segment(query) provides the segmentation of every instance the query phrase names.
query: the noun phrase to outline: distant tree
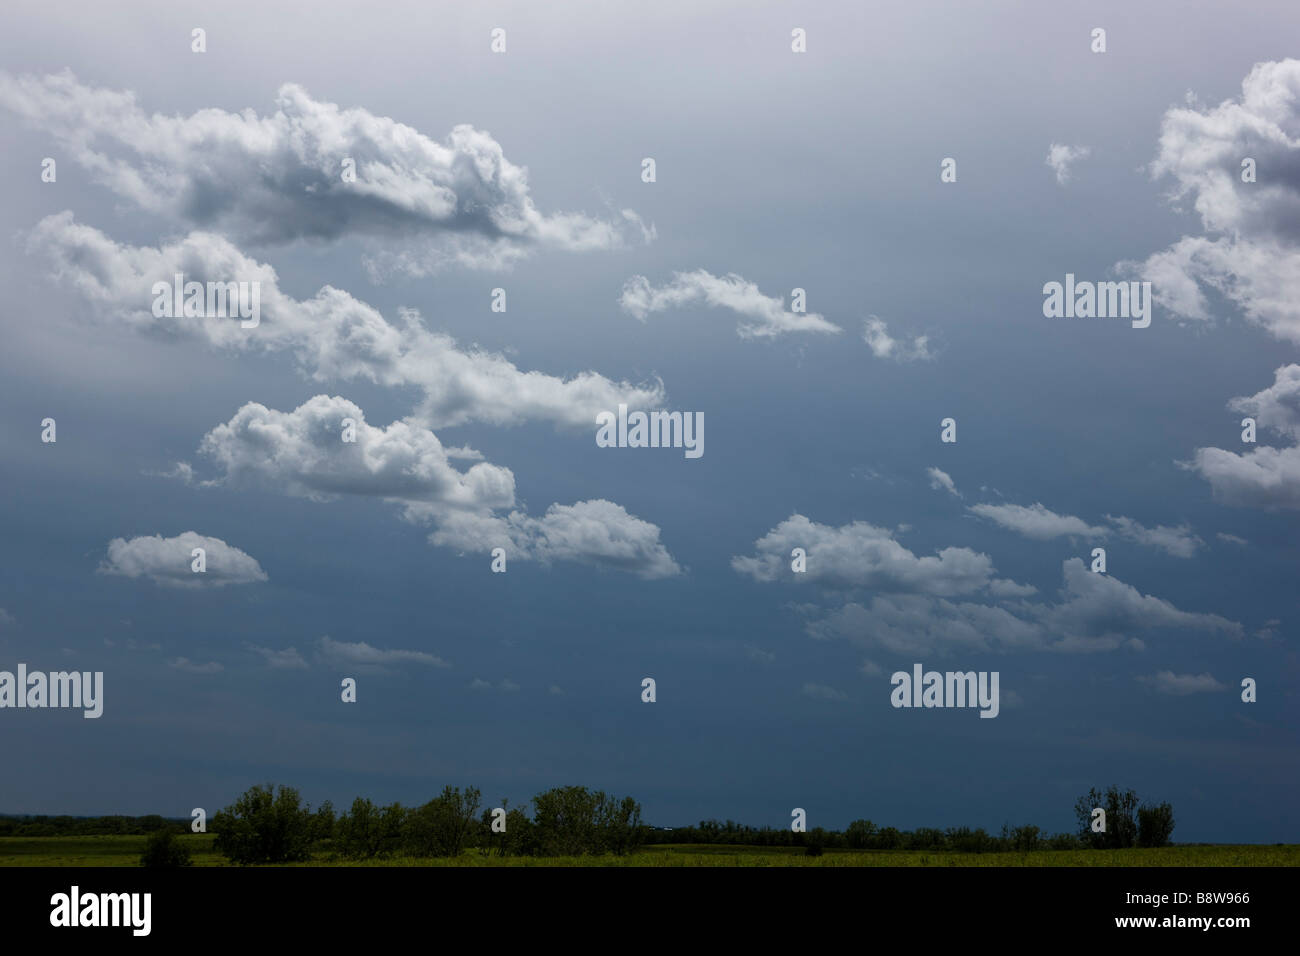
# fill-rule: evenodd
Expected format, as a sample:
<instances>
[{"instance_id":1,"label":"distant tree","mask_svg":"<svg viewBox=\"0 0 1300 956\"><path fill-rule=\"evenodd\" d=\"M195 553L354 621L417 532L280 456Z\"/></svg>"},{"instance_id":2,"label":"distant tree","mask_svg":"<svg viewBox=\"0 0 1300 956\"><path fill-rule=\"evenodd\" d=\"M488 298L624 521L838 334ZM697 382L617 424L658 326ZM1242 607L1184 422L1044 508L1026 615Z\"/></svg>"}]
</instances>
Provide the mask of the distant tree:
<instances>
[{"instance_id":1,"label":"distant tree","mask_svg":"<svg viewBox=\"0 0 1300 956\"><path fill-rule=\"evenodd\" d=\"M1144 847L1163 847L1170 845L1170 838L1175 824L1172 807L1167 801L1157 805L1142 805L1138 811L1138 845Z\"/></svg>"},{"instance_id":2,"label":"distant tree","mask_svg":"<svg viewBox=\"0 0 1300 956\"><path fill-rule=\"evenodd\" d=\"M172 868L192 865L190 853L187 847L180 843L173 831L169 828L155 830L147 839L140 861L141 866L149 868Z\"/></svg>"},{"instance_id":3,"label":"distant tree","mask_svg":"<svg viewBox=\"0 0 1300 956\"><path fill-rule=\"evenodd\" d=\"M296 789L283 786L276 789L269 784L253 786L228 807L214 815L211 828L216 832L214 848L233 862L242 864L302 861L309 858L312 844L313 824L310 808L303 804Z\"/></svg>"},{"instance_id":4,"label":"distant tree","mask_svg":"<svg viewBox=\"0 0 1300 956\"><path fill-rule=\"evenodd\" d=\"M900 848L903 844L903 835L900 831L893 827L885 827L876 834L874 848L880 849L891 850Z\"/></svg>"},{"instance_id":5,"label":"distant tree","mask_svg":"<svg viewBox=\"0 0 1300 956\"><path fill-rule=\"evenodd\" d=\"M312 820L312 839L317 842L331 841L334 836L336 822L334 809L332 803L327 800L317 808Z\"/></svg>"},{"instance_id":6,"label":"distant tree","mask_svg":"<svg viewBox=\"0 0 1300 956\"><path fill-rule=\"evenodd\" d=\"M1018 852L1029 852L1039 849L1040 828L1032 825L1027 825L1014 828L1011 833L1012 848Z\"/></svg>"},{"instance_id":7,"label":"distant tree","mask_svg":"<svg viewBox=\"0 0 1300 956\"><path fill-rule=\"evenodd\" d=\"M531 834L537 854L549 856L596 854L611 852L622 854L633 851L644 842L645 832L639 804L630 797L619 800L601 791L589 791L586 787L570 786L551 789L533 797L534 816ZM728 822L729 829L718 827L714 830L715 838L739 839L740 825Z\"/></svg>"},{"instance_id":8,"label":"distant tree","mask_svg":"<svg viewBox=\"0 0 1300 956\"><path fill-rule=\"evenodd\" d=\"M1137 837L1137 819L1138 797L1132 789L1121 791L1116 785L1111 785L1103 792L1093 788L1076 802L1074 809L1079 828L1077 833L1086 846L1101 849L1129 848L1135 845ZM1106 829L1104 833L1092 832L1092 812L1098 806L1105 810Z\"/></svg>"},{"instance_id":9,"label":"distant tree","mask_svg":"<svg viewBox=\"0 0 1300 956\"><path fill-rule=\"evenodd\" d=\"M357 797L348 812L340 817L335 827L335 846L343 856L354 859L365 859L390 855L399 850L402 842L403 828L407 811L397 803L381 808L367 798Z\"/></svg>"},{"instance_id":10,"label":"distant tree","mask_svg":"<svg viewBox=\"0 0 1300 956\"><path fill-rule=\"evenodd\" d=\"M641 807L633 798L627 797L617 803L613 796L607 796L601 793L597 805L597 828L602 848L619 855L624 855L637 849L645 840L645 828L641 821Z\"/></svg>"},{"instance_id":11,"label":"distant tree","mask_svg":"<svg viewBox=\"0 0 1300 956\"><path fill-rule=\"evenodd\" d=\"M581 786L556 787L533 797L535 825L537 829L539 853L546 856L574 856L601 851L597 829L596 810L601 794L594 793Z\"/></svg>"},{"instance_id":12,"label":"distant tree","mask_svg":"<svg viewBox=\"0 0 1300 956\"><path fill-rule=\"evenodd\" d=\"M475 818L480 802L481 792L475 788L468 788L463 792L458 788L446 786L441 795L409 813L403 833L403 844L407 852L415 856L435 856L452 857L459 856L475 831Z\"/></svg>"},{"instance_id":13,"label":"distant tree","mask_svg":"<svg viewBox=\"0 0 1300 956\"><path fill-rule=\"evenodd\" d=\"M876 831L876 825L868 820L861 819L850 822L845 834L847 845L852 849L862 850L868 848L871 844Z\"/></svg>"},{"instance_id":14,"label":"distant tree","mask_svg":"<svg viewBox=\"0 0 1300 956\"><path fill-rule=\"evenodd\" d=\"M828 833L823 827L816 827L807 833L804 848L805 855L810 856L822 856L828 841Z\"/></svg>"}]
</instances>

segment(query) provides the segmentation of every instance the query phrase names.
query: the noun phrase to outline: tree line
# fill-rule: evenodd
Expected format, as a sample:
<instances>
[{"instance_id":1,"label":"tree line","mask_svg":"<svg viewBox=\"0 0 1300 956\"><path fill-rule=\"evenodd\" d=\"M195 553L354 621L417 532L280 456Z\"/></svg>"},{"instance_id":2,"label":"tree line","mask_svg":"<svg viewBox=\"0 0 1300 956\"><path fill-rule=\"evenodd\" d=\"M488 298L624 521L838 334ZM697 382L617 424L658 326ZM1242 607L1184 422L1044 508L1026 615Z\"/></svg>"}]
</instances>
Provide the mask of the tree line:
<instances>
[{"instance_id":1,"label":"tree line","mask_svg":"<svg viewBox=\"0 0 1300 956\"><path fill-rule=\"evenodd\" d=\"M392 857L455 857L468 850L495 856L571 856L632 853L643 845L698 844L800 847L812 855L828 850L916 850L981 853L1168 846L1175 824L1170 803L1142 803L1133 790L1092 788L1074 804L1075 831L1051 834L1031 825L1002 828L997 834L967 827L898 829L858 818L841 832L818 827L805 832L713 820L682 828L655 828L643 824L640 805L631 797L619 798L580 786L556 787L533 796L530 813L503 800L499 808L483 808L479 789L446 786L440 795L419 806L378 805L360 796L341 814L327 801L313 810L292 786L255 785L211 819L215 849L234 863L304 862L316 854L352 860ZM0 836L31 837L150 834L144 860L147 865L184 865L188 854L175 835L190 832L190 821L148 816L71 817L65 816L0 816ZM1097 809L1104 811L1105 829L1098 829Z\"/></svg>"},{"instance_id":2,"label":"tree line","mask_svg":"<svg viewBox=\"0 0 1300 956\"><path fill-rule=\"evenodd\" d=\"M471 848L485 855L571 856L633 853L643 842L650 829L642 823L640 805L629 796L621 799L579 786L556 787L532 797L532 815L503 801L500 808L482 808L479 789L446 786L440 795L417 807L405 807L398 803L381 806L358 796L349 809L337 815L329 800L313 811L292 787L255 786L213 817L214 848L236 864L306 861L316 853L353 860L393 857L454 857Z\"/></svg>"}]
</instances>

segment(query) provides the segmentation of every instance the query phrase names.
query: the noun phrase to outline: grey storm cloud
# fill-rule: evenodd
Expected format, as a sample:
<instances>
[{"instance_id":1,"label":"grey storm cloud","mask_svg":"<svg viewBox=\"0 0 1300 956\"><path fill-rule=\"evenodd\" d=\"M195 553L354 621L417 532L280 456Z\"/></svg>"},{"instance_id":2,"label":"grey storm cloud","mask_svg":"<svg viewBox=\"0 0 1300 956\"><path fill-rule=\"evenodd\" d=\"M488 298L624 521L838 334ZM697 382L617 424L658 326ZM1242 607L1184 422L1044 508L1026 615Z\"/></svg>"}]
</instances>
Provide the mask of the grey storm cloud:
<instances>
[{"instance_id":1,"label":"grey storm cloud","mask_svg":"<svg viewBox=\"0 0 1300 956\"><path fill-rule=\"evenodd\" d=\"M868 604L853 602L817 617L817 609L804 609L811 617L805 628L811 636L822 639L841 638L882 652L901 655L932 652L1045 650L1072 652L1111 650L1125 645L1140 647L1133 634L1162 629L1200 631L1239 639L1245 633L1242 625L1217 615L1183 611L1163 599L1144 594L1112 576L1090 572L1079 558L1071 558L1062 563L1063 583L1057 603L1008 600L999 605L955 601L924 594L885 594L874 596Z\"/></svg>"},{"instance_id":2,"label":"grey storm cloud","mask_svg":"<svg viewBox=\"0 0 1300 956\"><path fill-rule=\"evenodd\" d=\"M296 83L280 86L271 114L205 108L186 116L145 112L134 93L87 86L67 70L45 76L0 74L0 104L56 140L104 186L141 207L195 227L218 229L254 242L282 243L298 239L333 240L349 234L399 240L428 239L428 246L382 252L377 261L381 272L390 267L422 275L445 264L502 266L540 245L575 251L618 248L635 235L647 240L654 232L630 209L602 219L575 212L548 214L539 211L530 193L527 169L506 159L502 146L487 132L459 124L441 142L393 119L315 99ZM344 160L355 163L355 181L344 181Z\"/></svg>"}]
</instances>

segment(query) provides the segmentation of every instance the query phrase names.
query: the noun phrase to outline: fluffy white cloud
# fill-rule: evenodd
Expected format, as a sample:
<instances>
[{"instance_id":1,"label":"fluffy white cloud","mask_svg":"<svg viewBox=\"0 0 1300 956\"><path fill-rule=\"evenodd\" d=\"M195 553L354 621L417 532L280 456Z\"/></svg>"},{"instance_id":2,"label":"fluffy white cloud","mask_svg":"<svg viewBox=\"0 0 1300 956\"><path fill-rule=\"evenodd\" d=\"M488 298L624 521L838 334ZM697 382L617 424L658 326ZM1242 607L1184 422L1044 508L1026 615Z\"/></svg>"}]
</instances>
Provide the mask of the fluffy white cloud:
<instances>
[{"instance_id":1,"label":"fluffy white cloud","mask_svg":"<svg viewBox=\"0 0 1300 956\"><path fill-rule=\"evenodd\" d=\"M424 394L415 414L428 426L453 426L476 420L505 426L536 419L574 427L594 427L595 414L623 403L636 408L659 408L665 400L662 383L638 386L615 382L588 370L566 379L534 371L522 371L501 355L458 347L453 337L428 330L415 310L401 309L399 324L390 324L375 308L327 284L313 298L299 301L281 291L274 268L251 259L224 238L210 233L195 233L156 248L118 244L98 230L76 222L68 211L42 219L29 236L28 249L45 257L53 273L96 307L97 318L117 320L145 334L168 338L188 338L229 350L288 351L304 372L316 381L364 380L391 387L414 387ZM242 328L239 317L155 317L151 290L155 282L172 283L177 272L192 282L258 282L261 320L256 328Z\"/></svg>"},{"instance_id":2,"label":"fluffy white cloud","mask_svg":"<svg viewBox=\"0 0 1300 956\"><path fill-rule=\"evenodd\" d=\"M334 238L352 234L402 242L401 251L384 251L378 257L379 266L424 274L447 263L490 266L506 265L538 244L577 251L621 247L633 236L653 234L630 209L602 220L579 213L543 214L531 198L526 169L509 161L490 133L459 124L442 143L390 118L313 99L300 85L286 84L277 92L275 113L259 116L250 108L236 114L211 107L188 116L149 114L138 105L134 94L82 85L70 71L42 76L0 74L0 104L52 137L102 184L145 209L196 226L221 229L261 243ZM344 163L348 158L355 163L355 182L344 181Z\"/></svg>"},{"instance_id":3,"label":"fluffy white cloud","mask_svg":"<svg viewBox=\"0 0 1300 956\"><path fill-rule=\"evenodd\" d=\"M1222 691L1226 689L1226 685L1222 684L1209 673L1204 673L1199 675L1179 674L1166 670L1159 672L1151 677L1138 677L1140 681L1151 684L1157 690L1162 693L1179 696L1197 693Z\"/></svg>"},{"instance_id":4,"label":"fluffy white cloud","mask_svg":"<svg viewBox=\"0 0 1300 956\"><path fill-rule=\"evenodd\" d=\"M439 667L450 666L445 660L423 651L376 648L365 642L348 643L334 640L328 636L323 636L318 643L318 649L322 658L331 664L343 666L380 667L401 664L417 664Z\"/></svg>"},{"instance_id":5,"label":"fluffy white cloud","mask_svg":"<svg viewBox=\"0 0 1300 956\"><path fill-rule=\"evenodd\" d=\"M1191 197L1204 229L1217 237L1186 237L1140 264L1121 264L1151 281L1159 304L1184 319L1205 320L1211 318L1203 287L1216 290L1237 306L1247 318L1281 339L1300 343L1300 191L1300 59L1257 63L1242 83L1242 97L1205 109L1194 103L1167 111L1162 123L1158 155L1151 165L1152 176L1173 178L1175 200ZM1247 157L1255 161L1256 182L1242 182L1242 163Z\"/></svg>"},{"instance_id":6,"label":"fluffy white cloud","mask_svg":"<svg viewBox=\"0 0 1300 956\"><path fill-rule=\"evenodd\" d=\"M99 573L135 578L146 577L161 585L194 588L263 582L269 578L256 560L241 550L219 539L188 531L174 537L165 538L160 535L135 537L130 539L116 538L109 542L106 557L98 569ZM194 548L204 548L206 571L198 572L192 570Z\"/></svg>"},{"instance_id":7,"label":"fluffy white cloud","mask_svg":"<svg viewBox=\"0 0 1300 956\"><path fill-rule=\"evenodd\" d=\"M280 412L252 402L243 406L230 421L211 430L201 442L200 451L220 467L222 475L203 483L260 483L290 494L326 501L342 495L373 496L402 506L405 519L437 526L428 540L435 545L485 552L503 546L508 560L571 561L631 572L650 579L674 576L681 570L659 540L660 528L628 513L622 506L603 499L551 505L541 518L511 509L515 502L514 474L508 469L481 461L460 473L433 431L403 421L382 428L367 425L360 407L343 398L318 395L291 412ZM356 442L342 441L344 419L354 421Z\"/></svg>"},{"instance_id":8,"label":"fluffy white cloud","mask_svg":"<svg viewBox=\"0 0 1300 956\"><path fill-rule=\"evenodd\" d=\"M1215 497L1228 505L1269 509L1300 509L1300 447L1295 446L1282 449L1261 446L1242 454L1215 448L1201 448L1196 451L1191 467L1210 483Z\"/></svg>"},{"instance_id":9,"label":"fluffy white cloud","mask_svg":"<svg viewBox=\"0 0 1300 956\"><path fill-rule=\"evenodd\" d=\"M373 496L404 504L412 513L451 508L482 510L509 507L514 504L514 477L510 470L481 461L461 473L453 467L440 441L432 431L400 421L383 428L368 425L359 406L343 398L317 395L290 413L276 411L256 403L244 404L228 422L212 429L201 441L200 451L221 467L224 481L239 483L249 479L264 480L292 494L326 501L343 494ZM355 442L343 441L344 420L354 422Z\"/></svg>"},{"instance_id":10,"label":"fluffy white cloud","mask_svg":"<svg viewBox=\"0 0 1300 956\"><path fill-rule=\"evenodd\" d=\"M756 555L732 557L731 565L737 572L749 575L759 581L789 580L815 581L832 587L861 588L950 596L978 591L990 585L995 571L989 557L966 548L945 548L933 556L918 557L894 539L892 531L861 522L835 527L818 524L799 514L793 514L755 543ZM805 549L808 569L800 574L791 570L791 551L796 547Z\"/></svg>"},{"instance_id":11,"label":"fluffy white cloud","mask_svg":"<svg viewBox=\"0 0 1300 956\"><path fill-rule=\"evenodd\" d=\"M1054 172L1058 184L1063 185L1070 179L1070 168L1076 161L1090 156L1090 149L1085 146L1076 147L1057 143L1051 143L1045 162Z\"/></svg>"},{"instance_id":12,"label":"fluffy white cloud","mask_svg":"<svg viewBox=\"0 0 1300 956\"><path fill-rule=\"evenodd\" d=\"M927 360L933 357L928 349L928 336L916 336L909 345L905 340L893 338L888 332L887 324L877 317L872 316L865 320L863 338L876 358L892 360L902 362L918 360Z\"/></svg>"},{"instance_id":13,"label":"fluffy white cloud","mask_svg":"<svg viewBox=\"0 0 1300 956\"><path fill-rule=\"evenodd\" d=\"M1029 506L1010 504L980 504L969 506L968 510L977 515L986 518L1003 527L1035 540L1048 540L1063 536L1080 536L1105 537L1106 529L1089 525L1080 518L1054 513L1039 502Z\"/></svg>"},{"instance_id":14,"label":"fluffy white cloud","mask_svg":"<svg viewBox=\"0 0 1300 956\"><path fill-rule=\"evenodd\" d=\"M742 316L736 331L743 338L759 338L799 332L840 333L840 328L814 312L799 313L787 311L783 297L763 295L755 284L734 273L719 278L704 270L676 272L669 283L655 288L645 276L636 275L626 281L620 300L621 308L642 321L648 314L699 302L709 306L726 308Z\"/></svg>"},{"instance_id":15,"label":"fluffy white cloud","mask_svg":"<svg viewBox=\"0 0 1300 956\"><path fill-rule=\"evenodd\" d=\"M1300 509L1300 445L1280 448L1259 445L1242 454L1218 448L1199 448L1188 466L1209 482L1216 498L1229 505L1270 509ZM1300 366L1293 364L1276 369L1274 384L1251 396L1234 398L1227 404L1230 409L1256 418L1258 428L1266 428L1295 440L1300 439Z\"/></svg>"},{"instance_id":16,"label":"fluffy white cloud","mask_svg":"<svg viewBox=\"0 0 1300 956\"><path fill-rule=\"evenodd\" d=\"M479 550L501 547L506 549L508 559L520 558L536 560L544 564L562 560L627 571L649 579L672 577L681 573L681 569L659 540L660 528L630 514L621 506L605 499L593 499L569 505L552 504L541 518L535 518L516 511L504 516L459 513L440 516L438 530L430 535L431 544Z\"/></svg>"},{"instance_id":17,"label":"fluffy white cloud","mask_svg":"<svg viewBox=\"0 0 1300 956\"><path fill-rule=\"evenodd\" d=\"M1255 418L1259 428L1267 428L1295 440L1300 440L1300 365L1292 364L1276 369L1274 383L1254 395L1234 398L1228 404L1229 409Z\"/></svg>"}]
</instances>

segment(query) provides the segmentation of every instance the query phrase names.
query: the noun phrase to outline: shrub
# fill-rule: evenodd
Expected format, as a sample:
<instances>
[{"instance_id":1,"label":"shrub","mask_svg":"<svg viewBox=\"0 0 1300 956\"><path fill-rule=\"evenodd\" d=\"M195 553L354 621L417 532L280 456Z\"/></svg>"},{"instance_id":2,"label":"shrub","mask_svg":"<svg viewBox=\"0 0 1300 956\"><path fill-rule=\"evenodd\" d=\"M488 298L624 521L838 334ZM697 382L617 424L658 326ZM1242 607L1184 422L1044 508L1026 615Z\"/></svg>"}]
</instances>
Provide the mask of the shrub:
<instances>
[{"instance_id":1,"label":"shrub","mask_svg":"<svg viewBox=\"0 0 1300 956\"><path fill-rule=\"evenodd\" d=\"M181 843L170 829L157 829L148 837L140 861L141 866L149 868L172 868L193 865L188 848Z\"/></svg>"}]
</instances>

